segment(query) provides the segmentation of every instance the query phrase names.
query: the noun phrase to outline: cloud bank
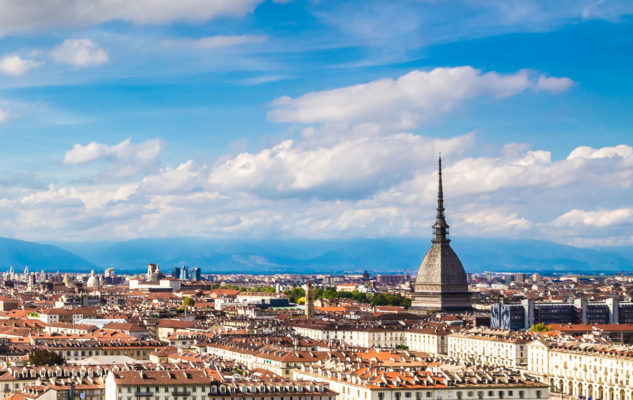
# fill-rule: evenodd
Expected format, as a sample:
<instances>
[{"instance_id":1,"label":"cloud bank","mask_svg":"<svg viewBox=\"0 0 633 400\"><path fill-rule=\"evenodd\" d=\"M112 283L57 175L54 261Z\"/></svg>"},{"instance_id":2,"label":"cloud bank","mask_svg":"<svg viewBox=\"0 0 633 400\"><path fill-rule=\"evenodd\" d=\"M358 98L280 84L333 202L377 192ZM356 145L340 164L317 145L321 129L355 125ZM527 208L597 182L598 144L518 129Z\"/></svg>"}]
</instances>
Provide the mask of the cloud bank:
<instances>
[{"instance_id":1,"label":"cloud bank","mask_svg":"<svg viewBox=\"0 0 633 400\"><path fill-rule=\"evenodd\" d=\"M465 101L478 96L489 96L500 98L516 95L527 90L552 92L556 93L569 89L573 83L569 78L548 77L541 75L537 77L525 70L512 74L486 73L468 66L449 68L437 68L430 71L415 70L395 79L382 79L363 84L330 90L309 93L296 98L285 96L273 100L273 110L268 113L268 118L275 122L290 122L307 124L335 122L364 123L371 122L405 129L417 126L424 120L450 111Z\"/></svg>"}]
</instances>

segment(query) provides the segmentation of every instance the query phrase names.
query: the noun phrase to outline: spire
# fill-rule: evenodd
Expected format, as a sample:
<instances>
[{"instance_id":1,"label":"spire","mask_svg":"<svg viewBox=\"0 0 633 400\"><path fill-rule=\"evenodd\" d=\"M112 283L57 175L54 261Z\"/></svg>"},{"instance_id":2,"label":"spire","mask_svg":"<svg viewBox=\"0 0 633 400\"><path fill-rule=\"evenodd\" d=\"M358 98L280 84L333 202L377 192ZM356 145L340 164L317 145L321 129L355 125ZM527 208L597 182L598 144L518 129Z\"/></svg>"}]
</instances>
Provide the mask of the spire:
<instances>
[{"instance_id":1,"label":"spire","mask_svg":"<svg viewBox=\"0 0 633 400\"><path fill-rule=\"evenodd\" d=\"M438 160L438 202L436 220L433 226L434 232L434 237L432 241L434 243L449 243L450 241L448 238L448 230L449 226L445 220L444 211L443 187L442 182L442 172L441 153Z\"/></svg>"}]
</instances>

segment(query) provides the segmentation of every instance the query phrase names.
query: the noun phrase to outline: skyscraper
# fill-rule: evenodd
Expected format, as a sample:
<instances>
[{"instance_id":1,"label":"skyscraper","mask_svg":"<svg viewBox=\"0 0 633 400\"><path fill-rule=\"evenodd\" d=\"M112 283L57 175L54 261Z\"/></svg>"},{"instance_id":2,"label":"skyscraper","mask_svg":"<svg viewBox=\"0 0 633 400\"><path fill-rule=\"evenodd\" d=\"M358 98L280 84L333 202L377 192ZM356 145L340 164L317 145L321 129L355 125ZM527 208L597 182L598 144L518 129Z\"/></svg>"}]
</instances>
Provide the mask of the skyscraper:
<instances>
[{"instance_id":1,"label":"skyscraper","mask_svg":"<svg viewBox=\"0 0 633 400\"><path fill-rule=\"evenodd\" d=\"M433 226L434 236L432 240L432 245L419 267L414 287L414 293L411 309L418 310L461 311L470 310L472 306L471 295L468 291L467 277L460 259L450 246L449 231L449 226L446 221L444 213L444 206L441 163L441 156L438 163L439 168L438 191L438 202L436 220Z\"/></svg>"}]
</instances>

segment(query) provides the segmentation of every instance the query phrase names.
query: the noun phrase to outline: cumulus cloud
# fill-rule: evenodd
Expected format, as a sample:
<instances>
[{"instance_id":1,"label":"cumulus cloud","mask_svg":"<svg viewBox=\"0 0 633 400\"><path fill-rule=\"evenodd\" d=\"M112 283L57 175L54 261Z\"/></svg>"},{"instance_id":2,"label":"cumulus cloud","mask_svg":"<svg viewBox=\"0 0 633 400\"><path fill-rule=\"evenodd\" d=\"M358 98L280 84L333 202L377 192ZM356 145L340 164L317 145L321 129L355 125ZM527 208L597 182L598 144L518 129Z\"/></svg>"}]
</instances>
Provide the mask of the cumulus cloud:
<instances>
[{"instance_id":1,"label":"cumulus cloud","mask_svg":"<svg viewBox=\"0 0 633 400\"><path fill-rule=\"evenodd\" d=\"M510 187L533 187L537 186L556 187L581 181L586 184L603 185L630 187L633 182L633 147L626 145L596 149L581 147L573 150L565 160L552 161L551 152L542 150L529 150L517 157L509 159L500 157L494 158L488 157L464 158L447 167L447 182L454 185L461 194L488 192ZM604 180L608 175L609 181Z\"/></svg>"},{"instance_id":2,"label":"cumulus cloud","mask_svg":"<svg viewBox=\"0 0 633 400\"><path fill-rule=\"evenodd\" d=\"M472 146L475 135L469 134L446 140L428 138L417 135L403 134L358 138L347 138L329 146L306 147L291 140L287 140L271 148L255 153L243 153L215 165L208 181L213 186L227 190L250 191L268 197L304 196L326 198L335 198L362 197L393 185L398 182L411 179L420 168L433 166L437 153L459 154Z\"/></svg>"},{"instance_id":3,"label":"cumulus cloud","mask_svg":"<svg viewBox=\"0 0 633 400\"><path fill-rule=\"evenodd\" d=\"M588 211L576 209L570 211L560 216L553 221L551 225L565 227L596 227L600 228L623 224L633 224L633 208L619 208L621 209L608 210Z\"/></svg>"},{"instance_id":4,"label":"cumulus cloud","mask_svg":"<svg viewBox=\"0 0 633 400\"><path fill-rule=\"evenodd\" d=\"M414 127L426 118L450 111L467 99L486 95L498 98L512 96L527 90L557 92L568 89L572 82L567 78L549 78L542 75L536 78L529 71L523 70L513 74L486 73L468 66L451 68L437 68L430 71L415 70L395 79L382 79L363 84L330 90L309 93L296 98L284 96L272 101L273 109L268 114L268 119L277 122L316 123L341 122L360 123L372 122L406 128Z\"/></svg>"},{"instance_id":5,"label":"cumulus cloud","mask_svg":"<svg viewBox=\"0 0 633 400\"><path fill-rule=\"evenodd\" d=\"M63 163L73 165L84 164L94 162L100 160L105 160L115 165L103 175L105 177L124 178L154 169L157 165L158 159L164 147L164 143L158 139L150 139L136 145L128 138L115 145L109 145L100 143L92 142L86 145L76 144L71 149L67 151L63 158Z\"/></svg>"},{"instance_id":6,"label":"cumulus cloud","mask_svg":"<svg viewBox=\"0 0 633 400\"><path fill-rule=\"evenodd\" d=\"M67 39L58 46L53 49L50 53L51 58L57 62L62 63L70 64L77 67L84 67L93 66L105 63L110 59L106 51L99 47L98 44L89 39Z\"/></svg>"},{"instance_id":7,"label":"cumulus cloud","mask_svg":"<svg viewBox=\"0 0 633 400\"><path fill-rule=\"evenodd\" d=\"M164 44L168 46L180 46L193 47L203 49L208 49L253 44L260 44L267 41L267 37L259 35L235 35L231 36L227 35L217 35L215 36L206 37L195 39L171 39L164 41Z\"/></svg>"},{"instance_id":8,"label":"cumulus cloud","mask_svg":"<svg viewBox=\"0 0 633 400\"><path fill-rule=\"evenodd\" d=\"M532 222L525 218L519 217L517 213L505 214L497 210L491 209L481 210L473 212L456 214L456 218L460 218L467 224L472 225L483 232L496 232L523 231L532 228L533 224Z\"/></svg>"},{"instance_id":9,"label":"cumulus cloud","mask_svg":"<svg viewBox=\"0 0 633 400\"><path fill-rule=\"evenodd\" d=\"M139 24L167 24L175 22L202 22L216 17L227 16L237 17L242 16L254 10L263 0L182 0L178 1L166 0L75 0L71 1L59 0L1 0L0 5L0 35L12 33L18 33L53 28L64 28L85 27L111 21L124 21Z\"/></svg>"},{"instance_id":10,"label":"cumulus cloud","mask_svg":"<svg viewBox=\"0 0 633 400\"><path fill-rule=\"evenodd\" d=\"M141 189L146 192L151 193L188 192L199 190L206 186L206 182L208 178L208 167L205 165L198 165L192 160L182 163L175 168L166 167L161 169L158 173L150 175L144 178L141 183Z\"/></svg>"},{"instance_id":11,"label":"cumulus cloud","mask_svg":"<svg viewBox=\"0 0 633 400\"><path fill-rule=\"evenodd\" d=\"M512 146L512 153L500 148L498 157L471 155L476 151L474 134L445 139L435 139L407 133L363 138L341 138L339 142L321 146L299 141L285 141L265 149L222 158L212 165L192 160L159 169L156 162L163 144L154 140L135 144L129 140L113 145L94 143L76 145L66 153L63 161L70 165L86 165L100 161L112 166L108 171L134 169L138 177L122 184L97 182L74 185L22 188L14 198L0 199L0 213L5 216L4 232L21 236L41 237L42 229L64 238L128 238L148 236L190 236L253 237L261 236L312 237L364 237L429 235L435 208L437 184L436 153L445 153L445 202L453 236L482 235L547 238L578 245L621 244L630 238L633 213L624 200L630 198L631 187L611 178L614 174L632 172L630 146L615 146L596 149L581 147L575 149L565 158L554 161L548 151ZM605 192L622 205L611 210L588 211L583 202L594 196L604 202Z\"/></svg>"},{"instance_id":12,"label":"cumulus cloud","mask_svg":"<svg viewBox=\"0 0 633 400\"><path fill-rule=\"evenodd\" d=\"M34 68L40 65L41 63L37 61L31 59L23 58L21 56L13 54L7 54L0 59L0 72L9 75L14 76L18 76L22 75L29 70Z\"/></svg>"}]
</instances>

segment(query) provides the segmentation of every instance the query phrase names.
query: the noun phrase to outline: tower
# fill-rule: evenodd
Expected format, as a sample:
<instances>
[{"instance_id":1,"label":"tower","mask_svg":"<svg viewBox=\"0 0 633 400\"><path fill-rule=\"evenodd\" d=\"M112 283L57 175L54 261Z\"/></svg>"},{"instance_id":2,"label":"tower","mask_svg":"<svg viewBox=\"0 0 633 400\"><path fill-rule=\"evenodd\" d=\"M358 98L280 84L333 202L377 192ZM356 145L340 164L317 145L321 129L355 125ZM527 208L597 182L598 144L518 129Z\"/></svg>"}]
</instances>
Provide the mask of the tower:
<instances>
[{"instance_id":1,"label":"tower","mask_svg":"<svg viewBox=\"0 0 633 400\"><path fill-rule=\"evenodd\" d=\"M28 290L35 290L36 286L36 277L34 273L30 273L28 276L28 280L27 287Z\"/></svg>"},{"instance_id":2,"label":"tower","mask_svg":"<svg viewBox=\"0 0 633 400\"><path fill-rule=\"evenodd\" d=\"M436 220L432 228L434 233L431 247L425 256L419 267L414 287L412 310L466 311L472 309L471 295L468 291L467 278L462 264L457 255L450 246L449 231L449 226L446 221L444 213L444 202L442 181L441 156L438 162L438 201Z\"/></svg>"},{"instance_id":3,"label":"tower","mask_svg":"<svg viewBox=\"0 0 633 400\"><path fill-rule=\"evenodd\" d=\"M307 319L312 319L314 316L314 295L312 287L311 282L309 279L305 287L305 314Z\"/></svg>"}]
</instances>

